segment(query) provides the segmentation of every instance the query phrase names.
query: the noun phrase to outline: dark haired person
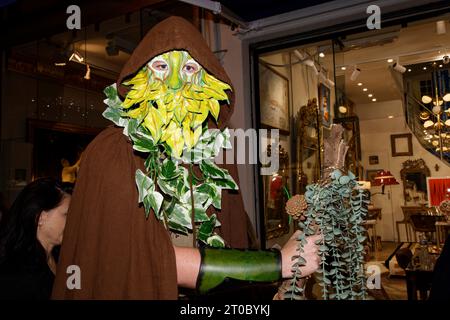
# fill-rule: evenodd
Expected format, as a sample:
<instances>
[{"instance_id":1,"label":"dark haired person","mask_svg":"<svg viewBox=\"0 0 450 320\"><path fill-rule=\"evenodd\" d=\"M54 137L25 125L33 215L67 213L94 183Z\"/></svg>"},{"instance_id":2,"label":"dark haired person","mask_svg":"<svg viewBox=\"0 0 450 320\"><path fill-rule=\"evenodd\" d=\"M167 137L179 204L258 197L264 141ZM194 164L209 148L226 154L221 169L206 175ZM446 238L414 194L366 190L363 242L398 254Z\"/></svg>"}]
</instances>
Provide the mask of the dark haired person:
<instances>
[{"instance_id":1,"label":"dark haired person","mask_svg":"<svg viewBox=\"0 0 450 320\"><path fill-rule=\"evenodd\" d=\"M41 178L27 185L20 193L3 219L0 226L0 299L48 299L51 294L56 268L56 264L53 252L55 248L61 244L66 220L66 216L71 198L70 194L57 181L50 178Z\"/></svg>"}]
</instances>

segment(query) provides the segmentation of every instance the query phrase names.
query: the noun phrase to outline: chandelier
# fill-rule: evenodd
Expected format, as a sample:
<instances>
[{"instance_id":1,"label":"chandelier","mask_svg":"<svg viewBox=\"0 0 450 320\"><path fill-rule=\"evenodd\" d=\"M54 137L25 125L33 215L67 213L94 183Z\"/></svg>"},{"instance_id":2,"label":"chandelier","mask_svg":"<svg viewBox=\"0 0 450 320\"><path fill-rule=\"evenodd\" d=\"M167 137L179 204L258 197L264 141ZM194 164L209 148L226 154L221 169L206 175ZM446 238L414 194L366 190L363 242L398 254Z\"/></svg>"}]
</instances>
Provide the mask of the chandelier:
<instances>
[{"instance_id":1,"label":"chandelier","mask_svg":"<svg viewBox=\"0 0 450 320\"><path fill-rule=\"evenodd\" d=\"M442 160L444 152L450 152L450 108L446 109L445 103L450 102L450 93L445 93L441 96L439 92L438 81L438 73L433 71L433 87L434 91L432 97L427 95L422 96L421 100L424 105L421 105L427 110L421 112L419 116L423 123L425 137L423 138L431 145L434 150L440 154ZM427 107L428 105L432 107Z\"/></svg>"}]
</instances>

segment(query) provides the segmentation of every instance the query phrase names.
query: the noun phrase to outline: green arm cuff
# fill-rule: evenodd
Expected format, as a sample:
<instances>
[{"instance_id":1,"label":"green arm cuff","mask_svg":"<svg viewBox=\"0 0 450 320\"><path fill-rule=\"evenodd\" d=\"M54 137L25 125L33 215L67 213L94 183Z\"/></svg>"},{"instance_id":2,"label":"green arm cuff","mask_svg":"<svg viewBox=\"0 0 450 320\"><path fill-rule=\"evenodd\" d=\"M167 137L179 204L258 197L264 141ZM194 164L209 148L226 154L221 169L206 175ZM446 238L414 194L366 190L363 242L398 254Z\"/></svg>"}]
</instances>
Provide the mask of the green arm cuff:
<instances>
[{"instance_id":1,"label":"green arm cuff","mask_svg":"<svg viewBox=\"0 0 450 320\"><path fill-rule=\"evenodd\" d=\"M201 258L201 262L200 269L197 281L197 289L199 293L203 294L216 287L222 283L227 278L246 281L265 282L279 281L282 277L281 266L281 252L278 250L253 251L249 250L227 249L200 248Z\"/></svg>"}]
</instances>

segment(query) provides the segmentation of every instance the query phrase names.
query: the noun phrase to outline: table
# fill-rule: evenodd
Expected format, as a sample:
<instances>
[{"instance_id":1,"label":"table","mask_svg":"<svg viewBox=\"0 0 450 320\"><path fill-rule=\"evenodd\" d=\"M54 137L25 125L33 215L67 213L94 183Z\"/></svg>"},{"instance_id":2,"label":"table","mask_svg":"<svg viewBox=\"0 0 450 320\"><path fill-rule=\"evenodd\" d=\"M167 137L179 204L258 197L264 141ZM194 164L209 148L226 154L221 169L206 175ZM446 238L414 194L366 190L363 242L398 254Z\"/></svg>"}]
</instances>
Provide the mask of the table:
<instances>
[{"instance_id":1,"label":"table","mask_svg":"<svg viewBox=\"0 0 450 320\"><path fill-rule=\"evenodd\" d=\"M447 229L450 229L450 221L438 221L435 223L436 229L436 236L437 244L440 248L443 242L445 242L446 237L446 233Z\"/></svg>"},{"instance_id":2,"label":"table","mask_svg":"<svg viewBox=\"0 0 450 320\"><path fill-rule=\"evenodd\" d=\"M373 219L381 219L381 208L369 208L368 211L368 216L367 218L368 220Z\"/></svg>"},{"instance_id":3,"label":"table","mask_svg":"<svg viewBox=\"0 0 450 320\"><path fill-rule=\"evenodd\" d=\"M411 261L405 270L406 275L406 279L407 291L408 300L417 300L417 292L419 292L419 297L422 301L428 299L429 293L431 289L433 279L434 267L439 254L430 253L431 265L428 270L423 270L421 266L417 265L418 258L414 250L419 247L417 243L413 249L414 255Z\"/></svg>"}]
</instances>

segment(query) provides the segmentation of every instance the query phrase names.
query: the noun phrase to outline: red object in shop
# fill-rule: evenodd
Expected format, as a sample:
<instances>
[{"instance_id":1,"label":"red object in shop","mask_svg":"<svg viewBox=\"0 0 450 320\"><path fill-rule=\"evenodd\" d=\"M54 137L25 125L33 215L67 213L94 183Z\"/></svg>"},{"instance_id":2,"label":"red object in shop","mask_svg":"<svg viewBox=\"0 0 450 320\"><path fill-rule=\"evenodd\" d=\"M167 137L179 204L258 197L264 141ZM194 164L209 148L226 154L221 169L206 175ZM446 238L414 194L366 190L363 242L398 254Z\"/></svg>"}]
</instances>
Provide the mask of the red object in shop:
<instances>
[{"instance_id":1,"label":"red object in shop","mask_svg":"<svg viewBox=\"0 0 450 320\"><path fill-rule=\"evenodd\" d=\"M270 195L271 199L275 200L281 191L282 185L282 178L280 175L276 175L271 178L270 187Z\"/></svg>"},{"instance_id":2,"label":"red object in shop","mask_svg":"<svg viewBox=\"0 0 450 320\"><path fill-rule=\"evenodd\" d=\"M384 189L386 185L398 185L399 183L395 178L389 171L382 170L377 173L373 180L372 186L382 186L382 194L384 194Z\"/></svg>"},{"instance_id":3,"label":"red object in shop","mask_svg":"<svg viewBox=\"0 0 450 320\"><path fill-rule=\"evenodd\" d=\"M428 181L429 203L430 201L429 206L439 206L444 199L446 198L447 190L450 189L450 178L431 178L426 180L428 180Z\"/></svg>"}]
</instances>

